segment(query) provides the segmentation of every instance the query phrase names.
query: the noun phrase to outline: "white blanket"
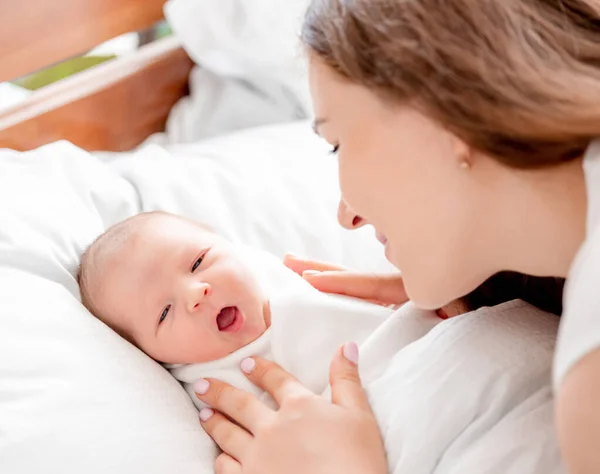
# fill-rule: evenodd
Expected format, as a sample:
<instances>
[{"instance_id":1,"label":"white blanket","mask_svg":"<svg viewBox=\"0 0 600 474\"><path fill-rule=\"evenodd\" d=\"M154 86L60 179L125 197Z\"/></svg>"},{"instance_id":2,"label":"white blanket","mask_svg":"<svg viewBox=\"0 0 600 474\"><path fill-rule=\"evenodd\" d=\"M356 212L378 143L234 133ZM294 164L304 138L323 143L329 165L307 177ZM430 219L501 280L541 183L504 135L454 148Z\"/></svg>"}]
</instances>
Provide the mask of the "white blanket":
<instances>
[{"instance_id":1,"label":"white blanket","mask_svg":"<svg viewBox=\"0 0 600 474\"><path fill-rule=\"evenodd\" d=\"M548 474L564 472L560 463L553 428L550 370L558 319L519 301L483 309L441 322L434 312L419 310L409 302L393 314L389 309L356 300L320 294L275 261L280 269L272 269L279 278L269 278L273 325L261 338L224 359L208 363L171 367L172 375L181 380L199 409L203 406L194 395L192 385L196 379L210 377L220 379L268 399L242 375L238 364L249 355L259 355L278 362L316 393L328 394L328 366L334 351L345 341L354 340L361 344L361 375L383 434L391 472L402 474L449 473ZM262 260L263 272L270 267ZM269 271L261 275L264 282Z\"/></svg>"}]
</instances>

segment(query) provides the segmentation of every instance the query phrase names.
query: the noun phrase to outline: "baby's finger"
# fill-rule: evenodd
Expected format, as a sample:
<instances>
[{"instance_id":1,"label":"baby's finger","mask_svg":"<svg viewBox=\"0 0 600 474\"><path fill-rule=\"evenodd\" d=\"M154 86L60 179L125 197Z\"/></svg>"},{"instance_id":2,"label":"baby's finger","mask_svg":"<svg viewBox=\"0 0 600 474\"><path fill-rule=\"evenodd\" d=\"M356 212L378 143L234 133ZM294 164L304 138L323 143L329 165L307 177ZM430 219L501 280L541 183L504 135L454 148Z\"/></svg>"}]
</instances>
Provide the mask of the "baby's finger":
<instances>
[{"instance_id":1,"label":"baby's finger","mask_svg":"<svg viewBox=\"0 0 600 474\"><path fill-rule=\"evenodd\" d=\"M242 467L240 463L226 453L222 453L222 454L218 456L215 462L215 474L242 474Z\"/></svg>"},{"instance_id":2,"label":"baby's finger","mask_svg":"<svg viewBox=\"0 0 600 474\"><path fill-rule=\"evenodd\" d=\"M328 271L314 274L304 274L305 280L321 292L344 295L366 300L375 301L385 305L405 303L408 299L401 276L398 274L382 274L380 275L359 273L347 271Z\"/></svg>"},{"instance_id":3,"label":"baby's finger","mask_svg":"<svg viewBox=\"0 0 600 474\"><path fill-rule=\"evenodd\" d=\"M306 259L289 254L284 256L283 261L284 265L301 276L306 271L342 271L346 270L344 267L330 263L316 260Z\"/></svg>"},{"instance_id":4,"label":"baby's finger","mask_svg":"<svg viewBox=\"0 0 600 474\"><path fill-rule=\"evenodd\" d=\"M338 350L335 355L330 367L330 375L331 395L333 403L347 408L356 409L363 411L371 411L367 395L361 383L358 368L359 351L356 343L347 343Z\"/></svg>"},{"instance_id":5,"label":"baby's finger","mask_svg":"<svg viewBox=\"0 0 600 474\"><path fill-rule=\"evenodd\" d=\"M200 420L203 427L207 433L221 449L224 453L237 460L243 459L244 454L250 446L253 438L248 432L232 422L220 413L216 412L209 408L206 408L200 411Z\"/></svg>"},{"instance_id":6,"label":"baby's finger","mask_svg":"<svg viewBox=\"0 0 600 474\"><path fill-rule=\"evenodd\" d=\"M313 394L298 381L298 380L275 363L257 357L244 359L241 364L242 369L253 384L257 386L270 394L280 408L287 397L291 395L309 395Z\"/></svg>"}]
</instances>

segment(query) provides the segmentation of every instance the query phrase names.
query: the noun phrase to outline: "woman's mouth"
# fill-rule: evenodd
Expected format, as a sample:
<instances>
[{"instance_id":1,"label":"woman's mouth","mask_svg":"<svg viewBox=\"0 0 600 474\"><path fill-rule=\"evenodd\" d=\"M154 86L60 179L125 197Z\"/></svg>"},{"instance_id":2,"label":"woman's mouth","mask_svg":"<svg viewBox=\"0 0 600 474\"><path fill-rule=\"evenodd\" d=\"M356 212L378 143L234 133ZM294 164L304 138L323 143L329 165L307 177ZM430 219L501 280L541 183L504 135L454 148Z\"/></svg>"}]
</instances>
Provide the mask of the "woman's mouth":
<instances>
[{"instance_id":1,"label":"woman's mouth","mask_svg":"<svg viewBox=\"0 0 600 474\"><path fill-rule=\"evenodd\" d=\"M384 234L381 233L377 231L376 234L377 239L379 240L381 244L386 245L387 243L387 239Z\"/></svg>"},{"instance_id":2,"label":"woman's mouth","mask_svg":"<svg viewBox=\"0 0 600 474\"><path fill-rule=\"evenodd\" d=\"M234 333L238 332L244 325L245 321L245 317L239 310L237 307L232 306L223 308L217 315L216 320L219 331L223 332Z\"/></svg>"}]
</instances>

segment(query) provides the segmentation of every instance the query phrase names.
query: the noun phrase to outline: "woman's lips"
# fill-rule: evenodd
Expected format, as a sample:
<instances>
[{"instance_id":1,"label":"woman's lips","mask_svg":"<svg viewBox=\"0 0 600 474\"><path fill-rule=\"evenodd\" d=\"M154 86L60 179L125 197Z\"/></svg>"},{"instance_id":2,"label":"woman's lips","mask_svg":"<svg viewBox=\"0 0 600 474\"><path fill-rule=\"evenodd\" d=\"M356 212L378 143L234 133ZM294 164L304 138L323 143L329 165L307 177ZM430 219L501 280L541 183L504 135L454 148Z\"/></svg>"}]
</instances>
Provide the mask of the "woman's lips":
<instances>
[{"instance_id":1,"label":"woman's lips","mask_svg":"<svg viewBox=\"0 0 600 474\"><path fill-rule=\"evenodd\" d=\"M384 245L388 244L387 243L387 239L384 234L381 233L377 231L376 234L377 239Z\"/></svg>"},{"instance_id":2,"label":"woman's lips","mask_svg":"<svg viewBox=\"0 0 600 474\"><path fill-rule=\"evenodd\" d=\"M245 316L241 313L237 307L224 307L218 314L216 320L219 331L231 333L235 333L242 329L245 323Z\"/></svg>"}]
</instances>

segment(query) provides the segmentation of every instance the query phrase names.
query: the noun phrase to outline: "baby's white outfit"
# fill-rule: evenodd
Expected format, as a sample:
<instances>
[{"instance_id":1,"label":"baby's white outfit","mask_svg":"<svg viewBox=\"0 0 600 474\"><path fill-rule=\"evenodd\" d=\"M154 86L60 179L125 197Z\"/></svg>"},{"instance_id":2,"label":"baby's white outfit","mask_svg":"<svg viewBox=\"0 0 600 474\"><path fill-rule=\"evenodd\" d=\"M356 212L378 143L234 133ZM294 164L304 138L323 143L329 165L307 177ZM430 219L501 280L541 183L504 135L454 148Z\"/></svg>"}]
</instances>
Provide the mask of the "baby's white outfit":
<instances>
[{"instance_id":1,"label":"baby's white outfit","mask_svg":"<svg viewBox=\"0 0 600 474\"><path fill-rule=\"evenodd\" d=\"M226 357L212 362L169 367L172 374L181 381L198 408L205 406L194 396L193 383L200 378L216 378L258 395L268 402L273 403L243 376L239 364L247 356L260 356L277 362L313 391L329 397L328 380L329 364L336 349L346 341L356 341L360 346L360 374L382 432L391 472L402 474L440 473L481 474L563 473L553 427L551 363L558 322L557 318L520 301L514 301L441 321L433 311L420 310L409 302L396 311L354 299L322 294L287 269L276 259L261 254L253 268L260 270L259 278L270 296L272 325L260 338Z\"/></svg>"},{"instance_id":2,"label":"baby's white outfit","mask_svg":"<svg viewBox=\"0 0 600 474\"><path fill-rule=\"evenodd\" d=\"M327 387L329 379L329 364L339 346L351 340L361 345L395 310L352 298L324 294L318 291L272 256L254 250L240 257L246 259L259 257L255 263L247 263L257 272L259 280L269 298L272 325L256 340L224 358L210 362L182 365L172 365L166 366L175 378L181 381L199 410L205 406L194 394L193 383L200 378L215 378L256 394L271 403L269 397L248 381L241 371L240 364L243 359L250 356L259 356L276 362L297 378L314 393L322 393ZM410 337L419 338L440 319L435 317L429 327Z\"/></svg>"}]
</instances>

